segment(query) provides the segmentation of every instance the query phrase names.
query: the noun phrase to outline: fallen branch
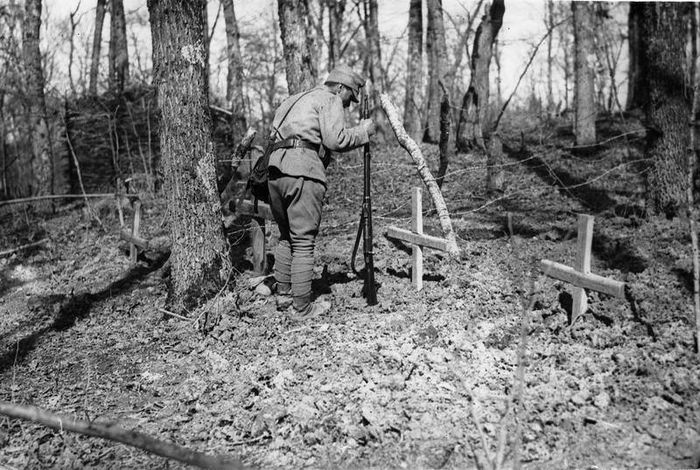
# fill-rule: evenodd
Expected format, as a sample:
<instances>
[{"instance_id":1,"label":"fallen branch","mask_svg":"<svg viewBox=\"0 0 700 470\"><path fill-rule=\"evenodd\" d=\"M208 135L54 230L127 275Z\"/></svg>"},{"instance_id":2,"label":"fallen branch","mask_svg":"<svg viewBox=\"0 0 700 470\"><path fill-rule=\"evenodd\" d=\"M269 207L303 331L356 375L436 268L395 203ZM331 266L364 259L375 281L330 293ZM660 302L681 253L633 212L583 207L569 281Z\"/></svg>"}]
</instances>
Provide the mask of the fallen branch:
<instances>
[{"instance_id":1,"label":"fallen branch","mask_svg":"<svg viewBox=\"0 0 700 470\"><path fill-rule=\"evenodd\" d=\"M51 195L38 196L22 198L0 201L0 206L24 203L27 203L44 200L54 199L97 198L115 197L115 193L95 193L91 194L73 194ZM135 195L121 195L127 197L138 197Z\"/></svg>"},{"instance_id":2,"label":"fallen branch","mask_svg":"<svg viewBox=\"0 0 700 470\"><path fill-rule=\"evenodd\" d=\"M10 255L19 251L41 245L47 241L47 239L42 239L42 240L35 242L19 246L19 247L14 248L6 250L0 252L0 257L2 257Z\"/></svg>"},{"instance_id":3,"label":"fallen branch","mask_svg":"<svg viewBox=\"0 0 700 470\"><path fill-rule=\"evenodd\" d=\"M172 443L160 440L140 432L131 430L124 430L114 423L102 423L74 420L48 412L36 407L27 405L16 405L11 403L0 401L0 414L10 417L32 421L54 429L68 431L118 442L147 451L154 454L201 468L219 470L236 470L248 468L241 463L238 459L213 456L188 449Z\"/></svg>"},{"instance_id":4,"label":"fallen branch","mask_svg":"<svg viewBox=\"0 0 700 470\"><path fill-rule=\"evenodd\" d=\"M445 202L439 187L434 177L428 168L420 148L412 138L407 134L399 117L397 110L386 94L380 94L381 103L399 143L409 154L417 165L417 169L433 200L443 233L448 243L447 252L455 258L459 256L459 249L457 245L456 238Z\"/></svg>"}]
</instances>

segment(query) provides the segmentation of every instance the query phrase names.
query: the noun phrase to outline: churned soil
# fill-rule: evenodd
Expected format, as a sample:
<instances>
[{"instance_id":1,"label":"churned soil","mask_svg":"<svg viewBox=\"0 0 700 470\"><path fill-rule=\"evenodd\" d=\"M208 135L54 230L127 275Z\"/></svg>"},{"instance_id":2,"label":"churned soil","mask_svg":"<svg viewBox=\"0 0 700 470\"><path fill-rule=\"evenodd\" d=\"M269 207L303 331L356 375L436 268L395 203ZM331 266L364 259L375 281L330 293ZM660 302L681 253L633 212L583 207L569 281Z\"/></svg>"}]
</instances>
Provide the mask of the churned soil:
<instances>
[{"instance_id":1,"label":"churned soil","mask_svg":"<svg viewBox=\"0 0 700 470\"><path fill-rule=\"evenodd\" d=\"M639 133L629 123L601 124L604 145L577 153L555 129L524 132L528 139L506 139L506 190L494 195L485 193L486 157L477 153L452 156L443 190L462 252L458 260L426 248L424 289L417 293L410 284L411 248L384 235L390 225L410 229L411 188L421 184L409 155L398 147L375 147L373 164L374 246L379 305L368 307L361 293L362 281L351 270L350 259L360 213L362 161L359 151L339 158L332 164L323 225L318 241L315 291L334 305L327 316L299 321L276 309L274 300L249 288L250 257L244 225L233 226L228 236L240 246L229 285L211 303L180 318L164 314L169 269L165 258L143 257L130 266L126 244L118 239L118 217L107 203L97 209L102 225L76 206L43 218L19 208L3 215L1 250L46 238L45 244L0 259L0 400L33 405L74 419L111 422L207 453L239 456L248 466L264 468L489 468L494 458L510 469L516 460L525 468L690 468L700 466L700 361L695 353L690 242L687 219L668 220L647 215L643 203L643 158ZM0 417L0 468L181 468L185 466L121 444ZM576 255L576 229L578 213L595 215L592 272L628 283L623 300L589 291L589 311L571 324L571 286L541 274L538 261L546 259L572 265ZM167 212L162 200L146 200L143 230L147 238L167 231ZM440 236L440 226L425 191L425 232ZM431 168L437 168L437 148L426 144L423 149Z\"/></svg>"}]
</instances>

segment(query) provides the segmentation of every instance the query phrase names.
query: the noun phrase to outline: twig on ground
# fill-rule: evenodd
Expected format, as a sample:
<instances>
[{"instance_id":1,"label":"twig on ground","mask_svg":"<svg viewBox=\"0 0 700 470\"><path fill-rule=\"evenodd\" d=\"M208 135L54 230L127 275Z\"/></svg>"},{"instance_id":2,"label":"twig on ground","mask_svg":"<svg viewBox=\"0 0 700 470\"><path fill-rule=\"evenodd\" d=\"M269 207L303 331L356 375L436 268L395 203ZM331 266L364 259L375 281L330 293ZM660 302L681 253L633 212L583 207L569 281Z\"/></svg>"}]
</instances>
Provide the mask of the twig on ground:
<instances>
[{"instance_id":1,"label":"twig on ground","mask_svg":"<svg viewBox=\"0 0 700 470\"><path fill-rule=\"evenodd\" d=\"M167 310L163 308L159 308L158 310L163 313L167 315L187 321L192 321L192 318L189 318L175 313Z\"/></svg>"},{"instance_id":2,"label":"twig on ground","mask_svg":"<svg viewBox=\"0 0 700 470\"><path fill-rule=\"evenodd\" d=\"M19 246L11 249L5 250L0 252L0 257L2 257L10 255L22 250L38 246L46 242L49 239L42 239L42 240L35 242Z\"/></svg>"},{"instance_id":3,"label":"twig on ground","mask_svg":"<svg viewBox=\"0 0 700 470\"><path fill-rule=\"evenodd\" d=\"M188 449L178 445L158 439L137 431L121 429L116 423L98 423L75 420L63 416L48 412L34 406L20 405L0 401L0 414L14 418L28 420L54 429L70 431L89 436L102 438L118 442L156 454L166 458L176 460L200 468L226 470L236 470L248 468L241 463L238 459L213 456Z\"/></svg>"}]
</instances>

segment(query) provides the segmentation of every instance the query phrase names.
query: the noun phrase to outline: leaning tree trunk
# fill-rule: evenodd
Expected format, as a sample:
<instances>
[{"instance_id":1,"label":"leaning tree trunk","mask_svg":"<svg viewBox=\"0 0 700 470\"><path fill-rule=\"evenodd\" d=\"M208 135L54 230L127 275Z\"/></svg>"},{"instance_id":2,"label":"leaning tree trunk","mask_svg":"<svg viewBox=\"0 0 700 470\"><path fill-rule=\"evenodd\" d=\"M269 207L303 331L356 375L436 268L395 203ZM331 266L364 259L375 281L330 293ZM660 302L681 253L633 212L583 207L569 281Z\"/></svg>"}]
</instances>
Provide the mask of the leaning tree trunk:
<instances>
[{"instance_id":1,"label":"leaning tree trunk","mask_svg":"<svg viewBox=\"0 0 700 470\"><path fill-rule=\"evenodd\" d=\"M628 23L628 58L629 56L627 97L625 106L626 110L642 109L648 96L648 92L645 88L645 79L646 73L643 69L645 64L641 56L642 50L640 46L640 31L644 4L641 2L630 2L629 6Z\"/></svg>"},{"instance_id":2,"label":"leaning tree trunk","mask_svg":"<svg viewBox=\"0 0 700 470\"><path fill-rule=\"evenodd\" d=\"M414 141L419 142L422 134L421 116L420 109L420 92L423 76L423 50L422 37L423 33L422 18L422 0L410 0L408 27L408 42L406 83L405 88L406 92L404 106L404 122L405 130Z\"/></svg>"},{"instance_id":3,"label":"leaning tree trunk","mask_svg":"<svg viewBox=\"0 0 700 470\"><path fill-rule=\"evenodd\" d=\"M310 47L311 41L310 37L311 29L307 21L308 15L308 0L278 0L279 17L281 37L283 46L289 94L295 94L316 85L317 67L314 52Z\"/></svg>"},{"instance_id":4,"label":"leaning tree trunk","mask_svg":"<svg viewBox=\"0 0 700 470\"><path fill-rule=\"evenodd\" d=\"M581 146L596 144L596 131L595 127L596 111L594 79L595 57L593 52L595 47L594 18L593 2L575 2L571 4L573 12L575 63L575 105L574 130L576 145Z\"/></svg>"},{"instance_id":5,"label":"leaning tree trunk","mask_svg":"<svg viewBox=\"0 0 700 470\"><path fill-rule=\"evenodd\" d=\"M642 52L641 56L646 72L645 82L649 92L646 108L647 141L646 156L650 164L646 182L649 208L655 213L662 213L670 217L676 215L684 202L684 188L687 165L685 157L689 145L688 118L690 107L684 71L685 61L686 18L684 14L688 4L676 3L651 3L643 3L641 40Z\"/></svg>"},{"instance_id":6,"label":"leaning tree trunk","mask_svg":"<svg viewBox=\"0 0 700 470\"><path fill-rule=\"evenodd\" d=\"M170 218L172 246L172 281L168 302L172 309L180 312L193 307L219 290L227 278L223 271L227 266L226 243L222 228L219 198L217 192L214 155L211 133L211 119L208 106L208 84L206 56L204 49L206 32L201 12L206 0L148 0L148 6L153 36L159 42L153 46L158 49L155 82L157 87L158 105L161 113L160 142Z\"/></svg>"},{"instance_id":7,"label":"leaning tree trunk","mask_svg":"<svg viewBox=\"0 0 700 470\"><path fill-rule=\"evenodd\" d=\"M228 72L227 78L226 99L230 104L232 113L231 118L233 141L238 142L243 136L247 128L245 113L245 104L243 86L243 67L241 50L240 45L240 34L234 8L233 0L222 0L224 13L227 42Z\"/></svg>"},{"instance_id":8,"label":"leaning tree trunk","mask_svg":"<svg viewBox=\"0 0 700 470\"><path fill-rule=\"evenodd\" d=\"M97 0L95 16L95 25L94 30L89 77L89 84L88 91L90 95L97 95L97 84L99 73L99 67L101 52L102 32L106 7L106 0Z\"/></svg>"},{"instance_id":9,"label":"leaning tree trunk","mask_svg":"<svg viewBox=\"0 0 700 470\"><path fill-rule=\"evenodd\" d=\"M458 125L457 138L457 144L460 149L465 151L475 147L485 149L484 135L490 132L490 125L488 121L489 77L489 71L493 50L494 43L502 25L505 8L503 0L494 0L489 9L484 15L476 31L472 53L470 85L463 99Z\"/></svg>"},{"instance_id":10,"label":"leaning tree trunk","mask_svg":"<svg viewBox=\"0 0 700 470\"><path fill-rule=\"evenodd\" d=\"M124 87L128 79L129 71L127 42L126 31L126 25L124 13L123 0L110 0L110 33L109 56L109 90L117 94L123 93Z\"/></svg>"},{"instance_id":11,"label":"leaning tree trunk","mask_svg":"<svg viewBox=\"0 0 700 470\"><path fill-rule=\"evenodd\" d=\"M26 0L23 27L23 35L22 54L24 65L24 84L26 88L27 112L27 120L30 133L31 145L31 152L23 163L26 167L27 173L31 175L31 180L25 188L25 194L35 196L53 194L53 163L50 138L50 132L47 120L44 87L44 80L40 49L40 33L42 4L40 0Z\"/></svg>"},{"instance_id":12,"label":"leaning tree trunk","mask_svg":"<svg viewBox=\"0 0 700 470\"><path fill-rule=\"evenodd\" d=\"M447 83L447 50L443 17L442 0L427 0L427 23L426 50L428 61L428 81L426 93L426 108L424 120L425 124L424 141L438 144L440 135L440 106L442 94L441 81L446 90L451 90L451 83Z\"/></svg>"}]
</instances>

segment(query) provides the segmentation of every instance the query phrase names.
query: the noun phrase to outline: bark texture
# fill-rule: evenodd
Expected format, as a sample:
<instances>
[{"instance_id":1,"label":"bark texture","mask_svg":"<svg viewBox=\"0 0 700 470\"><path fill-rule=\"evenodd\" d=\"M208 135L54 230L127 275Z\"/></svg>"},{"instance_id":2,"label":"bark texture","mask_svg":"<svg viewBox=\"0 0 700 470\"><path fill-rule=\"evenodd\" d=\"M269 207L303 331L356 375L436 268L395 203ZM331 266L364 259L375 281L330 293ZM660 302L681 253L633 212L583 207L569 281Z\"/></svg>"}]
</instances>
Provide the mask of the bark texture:
<instances>
[{"instance_id":1,"label":"bark texture","mask_svg":"<svg viewBox=\"0 0 700 470\"><path fill-rule=\"evenodd\" d=\"M44 87L44 79L40 49L40 32L42 4L41 0L26 0L23 27L22 55L24 66L24 77L26 93L26 100L27 120L31 142L31 153L23 162L25 176L30 176L23 189L23 195L40 195L53 194L53 168L49 126L47 120Z\"/></svg>"},{"instance_id":2,"label":"bark texture","mask_svg":"<svg viewBox=\"0 0 700 470\"><path fill-rule=\"evenodd\" d=\"M208 106L208 83L206 57L204 46L206 33L201 12L206 0L148 0L152 28L156 30L158 63L155 80L161 117L160 138L166 193L168 197L172 246L172 280L169 298L170 309L178 312L192 308L218 291L226 281L226 244L222 228L219 197L217 192L213 146L211 136L211 119Z\"/></svg>"},{"instance_id":3,"label":"bark texture","mask_svg":"<svg viewBox=\"0 0 700 470\"><path fill-rule=\"evenodd\" d=\"M414 141L419 141L423 131L421 122L420 91L422 86L423 76L423 43L422 39L423 31L422 8L422 0L410 0L408 27L408 43L407 60L406 91L404 106L404 124L406 131Z\"/></svg>"},{"instance_id":4,"label":"bark texture","mask_svg":"<svg viewBox=\"0 0 700 470\"><path fill-rule=\"evenodd\" d=\"M490 133L490 124L488 118L488 106L490 82L489 77L489 70L495 41L502 25L505 8L503 0L494 0L488 10L482 18L475 35L471 61L471 76L469 88L464 96L458 124L457 139L457 144L460 149L467 150L476 147L484 149L484 134Z\"/></svg>"},{"instance_id":5,"label":"bark texture","mask_svg":"<svg viewBox=\"0 0 700 470\"><path fill-rule=\"evenodd\" d=\"M95 23L93 37L89 78L88 93L91 95L97 95L97 83L99 75L99 66L101 53L102 37L102 33L106 8L106 0L97 0L97 3L95 13Z\"/></svg>"},{"instance_id":6,"label":"bark texture","mask_svg":"<svg viewBox=\"0 0 700 470\"><path fill-rule=\"evenodd\" d=\"M370 117L374 120L377 127L377 137L381 141L386 141L388 127L385 116L381 109L379 101L379 93L384 91L385 83L384 72L381 65L380 33L378 23L378 7L377 0L365 0L365 32L367 40L367 46L366 65L370 82L366 88L369 95L370 105Z\"/></svg>"},{"instance_id":7,"label":"bark texture","mask_svg":"<svg viewBox=\"0 0 700 470\"><path fill-rule=\"evenodd\" d=\"M127 47L126 26L124 13L123 0L110 0L110 37L109 60L109 90L115 93L121 94L128 79L129 71L128 51Z\"/></svg>"},{"instance_id":8,"label":"bark texture","mask_svg":"<svg viewBox=\"0 0 700 470\"><path fill-rule=\"evenodd\" d=\"M240 34L234 8L233 0L222 0L223 5L227 43L228 71L227 79L226 98L230 104L231 110L231 121L233 141L236 142L242 138L246 130L247 126L245 114L245 104L243 86L244 79L242 57L240 43Z\"/></svg>"},{"instance_id":9,"label":"bark texture","mask_svg":"<svg viewBox=\"0 0 700 470\"><path fill-rule=\"evenodd\" d=\"M594 84L595 54L594 7L592 2L572 2L574 28L575 72L575 104L574 127L575 141L577 146L584 146L596 144L596 130L595 126L596 114L595 89Z\"/></svg>"},{"instance_id":10,"label":"bark texture","mask_svg":"<svg viewBox=\"0 0 700 470\"><path fill-rule=\"evenodd\" d=\"M346 6L346 0L326 0L326 5L328 9L328 70L331 70L341 58L342 54L341 44L343 20Z\"/></svg>"},{"instance_id":11,"label":"bark texture","mask_svg":"<svg viewBox=\"0 0 700 470\"><path fill-rule=\"evenodd\" d=\"M307 20L309 13L307 0L278 0L280 30L284 53L288 86L290 95L300 92L315 85L317 74L316 51L312 49L312 41L309 36L311 32L311 28Z\"/></svg>"},{"instance_id":12,"label":"bark texture","mask_svg":"<svg viewBox=\"0 0 700 470\"><path fill-rule=\"evenodd\" d=\"M687 169L686 153L689 146L689 132L688 119L691 109L691 103L687 91L685 77L685 36L687 4L679 3L644 3L642 29L641 33L642 59L645 63L646 74L645 81L649 94L645 109L647 122L647 139L646 156L651 166L647 174L647 184L648 204L652 212L662 213L669 217L676 216L684 203L685 195L685 176Z\"/></svg>"},{"instance_id":13,"label":"bark texture","mask_svg":"<svg viewBox=\"0 0 700 470\"><path fill-rule=\"evenodd\" d=\"M626 102L626 110L643 109L644 103L648 97L648 90L646 90L644 78L646 74L644 69L645 63L641 56L642 50L640 42L641 24L644 4L641 2L630 2L629 6L628 21L628 55L629 59L628 72L628 86Z\"/></svg>"},{"instance_id":14,"label":"bark texture","mask_svg":"<svg viewBox=\"0 0 700 470\"><path fill-rule=\"evenodd\" d=\"M442 5L442 0L427 0L427 25L426 48L428 63L428 81L426 93L425 129L424 140L433 143L438 143L440 135L440 105L442 93L440 83L449 91L452 83L447 83L447 52Z\"/></svg>"}]
</instances>

